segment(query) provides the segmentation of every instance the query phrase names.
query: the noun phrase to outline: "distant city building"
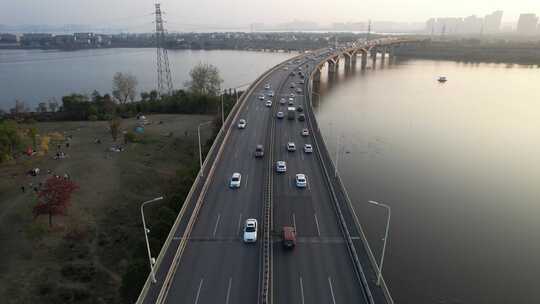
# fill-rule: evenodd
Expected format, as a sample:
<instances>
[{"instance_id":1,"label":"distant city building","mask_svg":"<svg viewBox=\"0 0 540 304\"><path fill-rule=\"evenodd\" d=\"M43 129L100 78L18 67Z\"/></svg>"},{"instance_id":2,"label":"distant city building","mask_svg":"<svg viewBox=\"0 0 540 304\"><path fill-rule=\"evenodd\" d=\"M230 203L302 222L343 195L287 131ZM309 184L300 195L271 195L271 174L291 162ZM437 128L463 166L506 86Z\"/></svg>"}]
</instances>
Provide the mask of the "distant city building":
<instances>
[{"instance_id":1,"label":"distant city building","mask_svg":"<svg viewBox=\"0 0 540 304\"><path fill-rule=\"evenodd\" d=\"M13 44L18 42L18 39L16 35L14 34L4 33L0 33L0 43L3 44Z\"/></svg>"},{"instance_id":2,"label":"distant city building","mask_svg":"<svg viewBox=\"0 0 540 304\"><path fill-rule=\"evenodd\" d=\"M463 19L463 21L458 31L459 32L466 34L482 34L483 30L483 25L484 21L483 18L480 18L475 15L473 15Z\"/></svg>"},{"instance_id":3,"label":"distant city building","mask_svg":"<svg viewBox=\"0 0 540 304\"><path fill-rule=\"evenodd\" d=\"M499 10L497 11L496 11L491 14L485 16L484 21L484 25L483 29L484 33L496 33L500 32L503 13L503 11Z\"/></svg>"},{"instance_id":4,"label":"distant city building","mask_svg":"<svg viewBox=\"0 0 540 304\"><path fill-rule=\"evenodd\" d=\"M527 13L529 14L521 14L518 21L517 28L517 33L521 35L533 35L537 33L538 19L539 18L535 15L537 14Z\"/></svg>"}]
</instances>

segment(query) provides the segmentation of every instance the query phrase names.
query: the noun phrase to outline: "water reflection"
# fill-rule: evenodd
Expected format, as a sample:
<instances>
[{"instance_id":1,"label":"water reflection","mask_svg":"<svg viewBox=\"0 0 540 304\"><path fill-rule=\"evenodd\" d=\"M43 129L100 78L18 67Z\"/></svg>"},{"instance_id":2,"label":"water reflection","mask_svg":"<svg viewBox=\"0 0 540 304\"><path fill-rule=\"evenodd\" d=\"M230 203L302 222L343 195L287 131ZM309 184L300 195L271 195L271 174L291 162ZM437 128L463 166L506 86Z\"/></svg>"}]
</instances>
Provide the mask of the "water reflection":
<instances>
[{"instance_id":1,"label":"water reflection","mask_svg":"<svg viewBox=\"0 0 540 304\"><path fill-rule=\"evenodd\" d=\"M345 76L342 70L332 82L322 72L319 90L322 98L313 98L317 117L332 156L340 156L339 169L377 256L380 252L385 222L384 212L367 207L367 200L382 201L392 206L393 215L384 273L397 303L540 303L540 291L536 287L540 273L540 223L537 218L540 213L540 149L539 94L540 73L529 66L438 61L387 59L383 69L368 58L368 69ZM450 81L442 85L436 82L439 75L446 75ZM340 148L335 147L339 136Z\"/></svg>"}]
</instances>

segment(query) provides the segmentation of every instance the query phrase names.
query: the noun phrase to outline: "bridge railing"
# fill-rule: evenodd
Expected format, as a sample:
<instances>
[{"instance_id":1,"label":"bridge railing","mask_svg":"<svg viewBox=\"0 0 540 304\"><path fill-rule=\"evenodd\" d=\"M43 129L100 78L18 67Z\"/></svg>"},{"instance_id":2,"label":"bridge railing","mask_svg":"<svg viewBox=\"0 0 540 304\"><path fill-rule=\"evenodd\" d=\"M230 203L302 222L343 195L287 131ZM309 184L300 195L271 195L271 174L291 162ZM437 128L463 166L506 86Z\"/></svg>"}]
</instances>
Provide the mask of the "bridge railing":
<instances>
[{"instance_id":1,"label":"bridge railing","mask_svg":"<svg viewBox=\"0 0 540 304\"><path fill-rule=\"evenodd\" d=\"M335 200L338 215L345 228L345 233L348 239L348 245L352 246L351 253L358 269L361 280L366 286L368 291L371 295L371 301L374 301L370 287L357 254L356 247L361 248L367 256L373 272L370 278L374 281L379 270L375 257L353 206L345 186L343 183L339 174L335 174L334 178L330 177L335 172L335 164L331 157L323 138L314 115L312 107L308 105L308 120L312 127L315 146L319 152L319 158L329 185L331 191ZM384 278L382 276L380 289L387 303L393 304L394 302ZM306 97L309 105L312 104L312 81L314 73L318 72L318 68L315 68L311 74L307 83L307 92ZM350 239L350 235L349 228L354 229L358 232L361 243L355 246L354 241ZM370 44L369 47L378 46L375 44ZM398 41L401 43L406 41Z\"/></svg>"}]
</instances>

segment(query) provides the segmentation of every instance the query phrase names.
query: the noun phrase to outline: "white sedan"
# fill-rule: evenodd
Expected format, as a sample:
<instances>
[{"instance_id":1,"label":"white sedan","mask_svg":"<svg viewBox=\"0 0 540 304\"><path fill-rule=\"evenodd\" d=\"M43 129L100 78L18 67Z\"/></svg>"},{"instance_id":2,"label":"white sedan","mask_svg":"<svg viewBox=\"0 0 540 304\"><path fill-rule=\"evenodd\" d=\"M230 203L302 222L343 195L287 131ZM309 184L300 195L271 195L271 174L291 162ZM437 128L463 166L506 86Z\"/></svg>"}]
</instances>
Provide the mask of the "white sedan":
<instances>
[{"instance_id":1,"label":"white sedan","mask_svg":"<svg viewBox=\"0 0 540 304\"><path fill-rule=\"evenodd\" d=\"M296 181L296 187L301 188L305 188L307 185L307 177L303 174L296 174L295 183Z\"/></svg>"},{"instance_id":2,"label":"white sedan","mask_svg":"<svg viewBox=\"0 0 540 304\"><path fill-rule=\"evenodd\" d=\"M271 107L272 105L272 101L271 100L267 100L265 104L266 107Z\"/></svg>"},{"instance_id":3,"label":"white sedan","mask_svg":"<svg viewBox=\"0 0 540 304\"><path fill-rule=\"evenodd\" d=\"M245 223L244 228L243 241L246 243L253 243L257 241L257 220L255 219L247 219Z\"/></svg>"},{"instance_id":4,"label":"white sedan","mask_svg":"<svg viewBox=\"0 0 540 304\"><path fill-rule=\"evenodd\" d=\"M287 169L286 164L286 162L284 161L277 161L276 164L276 172L281 173L285 173Z\"/></svg>"},{"instance_id":5,"label":"white sedan","mask_svg":"<svg viewBox=\"0 0 540 304\"><path fill-rule=\"evenodd\" d=\"M262 94L258 96L258 99L261 100L265 100L265 96Z\"/></svg>"},{"instance_id":6,"label":"white sedan","mask_svg":"<svg viewBox=\"0 0 540 304\"><path fill-rule=\"evenodd\" d=\"M232 188L240 188L241 182L241 174L237 172L235 174L234 172L230 180L229 187Z\"/></svg>"},{"instance_id":7,"label":"white sedan","mask_svg":"<svg viewBox=\"0 0 540 304\"><path fill-rule=\"evenodd\" d=\"M301 133L302 136L309 136L309 130L306 128L304 128Z\"/></svg>"},{"instance_id":8,"label":"white sedan","mask_svg":"<svg viewBox=\"0 0 540 304\"><path fill-rule=\"evenodd\" d=\"M285 104L286 103L286 99L285 98L281 98L280 100L280 104Z\"/></svg>"},{"instance_id":9,"label":"white sedan","mask_svg":"<svg viewBox=\"0 0 540 304\"><path fill-rule=\"evenodd\" d=\"M313 146L310 144L305 144L304 147L304 152L307 153L312 153L313 151Z\"/></svg>"},{"instance_id":10,"label":"white sedan","mask_svg":"<svg viewBox=\"0 0 540 304\"><path fill-rule=\"evenodd\" d=\"M287 145L287 151L292 152L296 151L296 146L294 142L288 142Z\"/></svg>"},{"instance_id":11,"label":"white sedan","mask_svg":"<svg viewBox=\"0 0 540 304\"><path fill-rule=\"evenodd\" d=\"M247 125L247 123L245 119L240 119L237 125L238 128L241 129L245 129Z\"/></svg>"}]
</instances>

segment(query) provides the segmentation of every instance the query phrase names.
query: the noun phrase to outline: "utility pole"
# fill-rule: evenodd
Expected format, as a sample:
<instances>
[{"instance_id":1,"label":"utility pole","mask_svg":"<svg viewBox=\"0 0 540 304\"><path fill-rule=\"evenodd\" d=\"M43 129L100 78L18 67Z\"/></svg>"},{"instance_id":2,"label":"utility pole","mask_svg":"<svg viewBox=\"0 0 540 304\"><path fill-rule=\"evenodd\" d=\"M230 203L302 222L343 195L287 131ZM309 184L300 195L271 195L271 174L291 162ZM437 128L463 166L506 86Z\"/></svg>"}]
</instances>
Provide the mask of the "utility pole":
<instances>
[{"instance_id":1,"label":"utility pole","mask_svg":"<svg viewBox=\"0 0 540 304\"><path fill-rule=\"evenodd\" d=\"M366 37L366 41L369 41L369 38L371 30L371 20L368 20L368 29Z\"/></svg>"},{"instance_id":2,"label":"utility pole","mask_svg":"<svg viewBox=\"0 0 540 304\"><path fill-rule=\"evenodd\" d=\"M164 22L162 17L162 13L160 3L155 3L156 30L155 34L156 44L157 66L157 75L158 93L160 96L172 94L173 87L169 61L168 56L167 50L165 44L166 37L165 36Z\"/></svg>"}]
</instances>

